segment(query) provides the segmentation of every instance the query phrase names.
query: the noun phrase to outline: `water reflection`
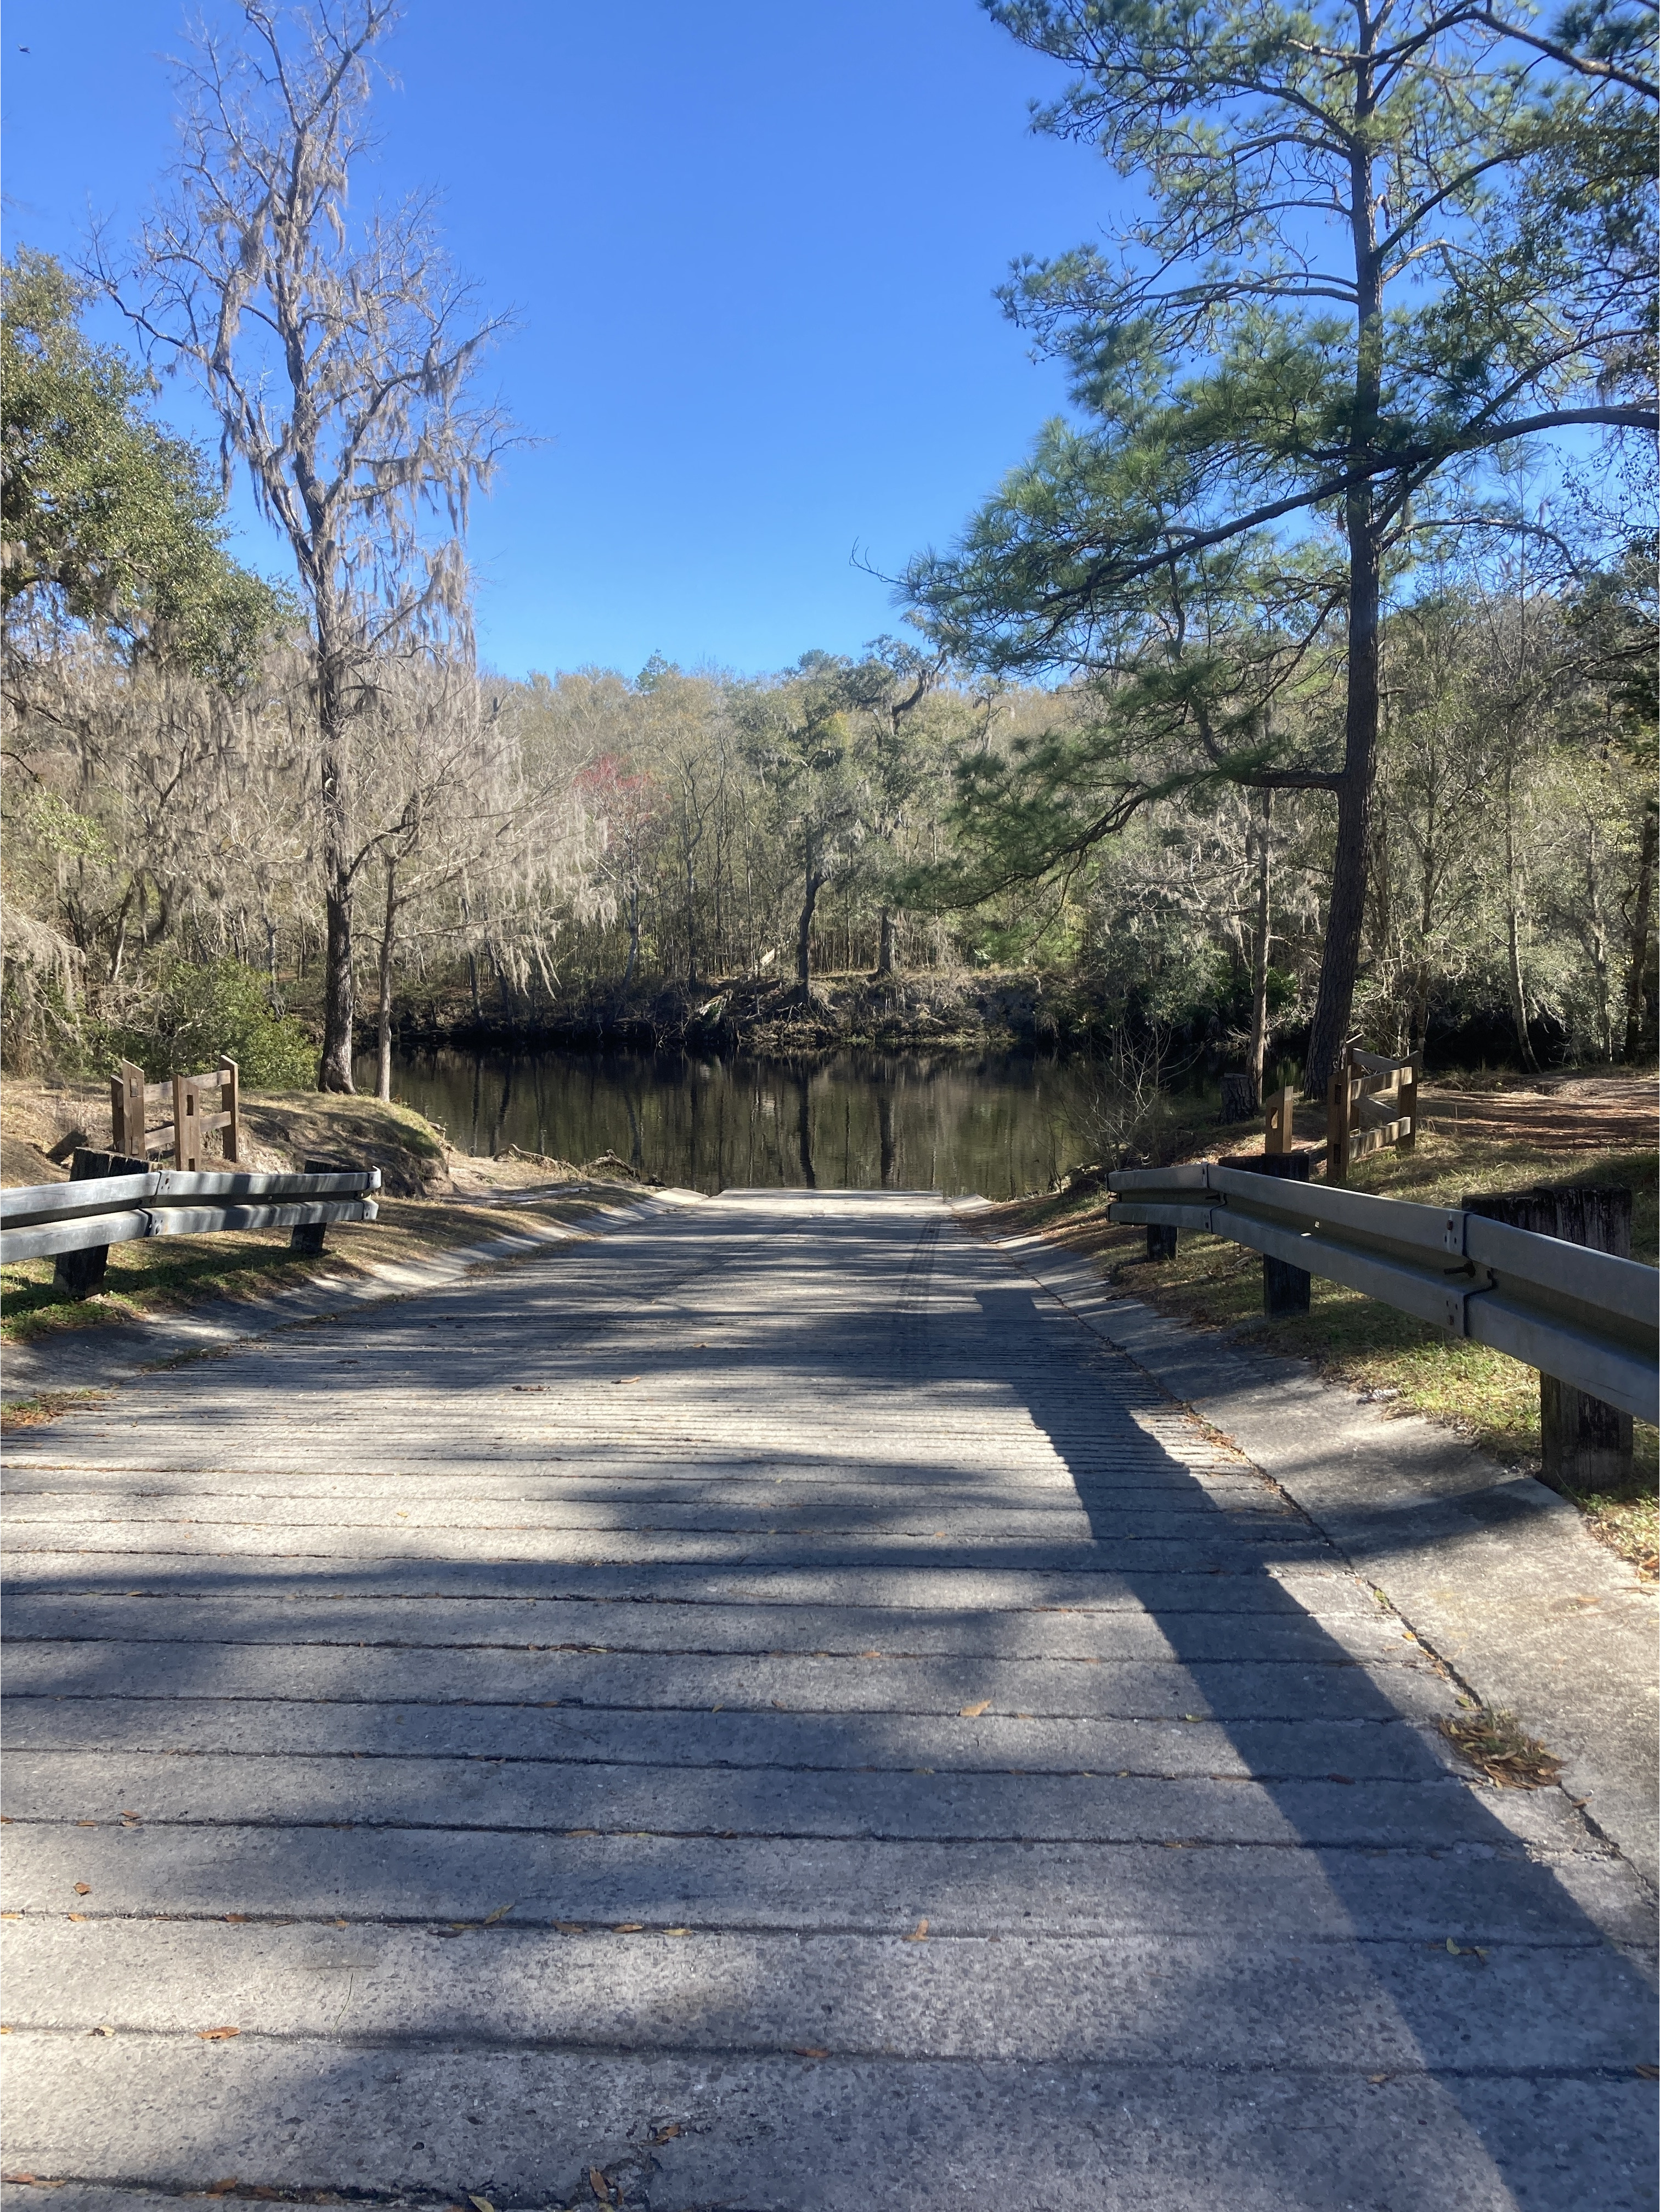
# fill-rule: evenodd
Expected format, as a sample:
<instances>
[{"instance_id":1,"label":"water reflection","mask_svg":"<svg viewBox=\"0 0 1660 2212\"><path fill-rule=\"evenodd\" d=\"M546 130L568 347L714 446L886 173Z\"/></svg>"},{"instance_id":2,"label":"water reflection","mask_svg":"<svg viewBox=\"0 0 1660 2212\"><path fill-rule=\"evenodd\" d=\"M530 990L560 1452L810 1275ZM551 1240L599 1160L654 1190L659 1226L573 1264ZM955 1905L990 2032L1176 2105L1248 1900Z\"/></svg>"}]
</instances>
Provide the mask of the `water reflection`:
<instances>
[{"instance_id":1,"label":"water reflection","mask_svg":"<svg viewBox=\"0 0 1660 2212\"><path fill-rule=\"evenodd\" d=\"M471 1153L491 1154L512 1146L581 1163L608 1151L665 1181L712 1192L730 1186L922 1188L1001 1197L1039 1188L1084 1156L1094 1082L1085 1065L1011 1055L931 1059L924 1055L848 1053L808 1065L769 1060L549 1051L521 1055L441 1052L401 1054L394 1062L393 1094L443 1126L452 1143ZM357 1079L372 1085L373 1063L364 1064Z\"/></svg>"}]
</instances>

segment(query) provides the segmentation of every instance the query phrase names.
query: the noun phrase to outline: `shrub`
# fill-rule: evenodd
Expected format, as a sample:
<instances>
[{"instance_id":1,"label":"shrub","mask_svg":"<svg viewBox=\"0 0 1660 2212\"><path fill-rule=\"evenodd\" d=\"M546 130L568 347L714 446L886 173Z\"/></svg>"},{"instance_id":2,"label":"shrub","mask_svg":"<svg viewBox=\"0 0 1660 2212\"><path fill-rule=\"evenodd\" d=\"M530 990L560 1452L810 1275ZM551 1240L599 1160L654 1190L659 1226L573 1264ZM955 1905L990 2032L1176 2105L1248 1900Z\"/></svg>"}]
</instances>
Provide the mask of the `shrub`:
<instances>
[{"instance_id":1,"label":"shrub","mask_svg":"<svg viewBox=\"0 0 1660 2212\"><path fill-rule=\"evenodd\" d=\"M143 1012L127 1024L103 1025L94 1054L109 1073L123 1057L143 1066L150 1080L210 1069L222 1054L237 1061L243 1085L259 1089L307 1089L315 1079L318 1048L297 1018L273 1013L259 975L229 957L200 965L177 960L160 972L150 1002Z\"/></svg>"}]
</instances>

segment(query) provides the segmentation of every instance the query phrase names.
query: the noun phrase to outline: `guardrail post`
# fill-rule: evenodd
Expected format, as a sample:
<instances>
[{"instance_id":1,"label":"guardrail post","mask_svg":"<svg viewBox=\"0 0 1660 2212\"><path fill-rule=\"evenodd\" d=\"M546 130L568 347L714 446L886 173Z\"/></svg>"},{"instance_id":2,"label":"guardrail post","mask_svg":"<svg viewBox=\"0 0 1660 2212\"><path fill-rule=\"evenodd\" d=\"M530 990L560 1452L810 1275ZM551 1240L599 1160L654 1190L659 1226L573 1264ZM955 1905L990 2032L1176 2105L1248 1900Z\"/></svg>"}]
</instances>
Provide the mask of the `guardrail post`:
<instances>
[{"instance_id":1,"label":"guardrail post","mask_svg":"<svg viewBox=\"0 0 1660 2212\"><path fill-rule=\"evenodd\" d=\"M103 1285L110 1247L103 1244L58 1255L54 1265L54 1287L79 1301L98 1292ZM69 1180L75 1182L148 1171L148 1159L112 1152L77 1148L72 1157ZM112 1079L112 1089L119 1084L119 1078ZM142 1073L140 1111L142 1117Z\"/></svg>"},{"instance_id":2,"label":"guardrail post","mask_svg":"<svg viewBox=\"0 0 1660 2212\"><path fill-rule=\"evenodd\" d=\"M1632 1416L1542 1371L1540 1375L1541 1478L1552 1488L1585 1491L1620 1487L1630 1481L1634 1463ZM1541 1186L1519 1193L1465 1195L1464 1211L1622 1258L1630 1258L1633 1193L1629 1188L1587 1185L1557 1188Z\"/></svg>"},{"instance_id":3,"label":"guardrail post","mask_svg":"<svg viewBox=\"0 0 1660 2212\"><path fill-rule=\"evenodd\" d=\"M1149 1224L1146 1229L1146 1259L1150 1263L1174 1259L1177 1254L1178 1233L1177 1227Z\"/></svg>"},{"instance_id":4,"label":"guardrail post","mask_svg":"<svg viewBox=\"0 0 1660 2212\"><path fill-rule=\"evenodd\" d=\"M1311 1279L1310 1273L1264 1254L1262 1258L1263 1313L1268 1318L1282 1318L1307 1314L1310 1309ZM1230 1157L1218 1162L1222 1167L1304 1182L1310 1180L1310 1152L1304 1150Z\"/></svg>"},{"instance_id":5,"label":"guardrail post","mask_svg":"<svg viewBox=\"0 0 1660 2212\"><path fill-rule=\"evenodd\" d=\"M296 1224L291 1231L289 1249L295 1254L318 1255L325 1251L325 1223ZM333 1160L307 1158L303 1164L305 1174L319 1174L348 1170L346 1164Z\"/></svg>"}]
</instances>

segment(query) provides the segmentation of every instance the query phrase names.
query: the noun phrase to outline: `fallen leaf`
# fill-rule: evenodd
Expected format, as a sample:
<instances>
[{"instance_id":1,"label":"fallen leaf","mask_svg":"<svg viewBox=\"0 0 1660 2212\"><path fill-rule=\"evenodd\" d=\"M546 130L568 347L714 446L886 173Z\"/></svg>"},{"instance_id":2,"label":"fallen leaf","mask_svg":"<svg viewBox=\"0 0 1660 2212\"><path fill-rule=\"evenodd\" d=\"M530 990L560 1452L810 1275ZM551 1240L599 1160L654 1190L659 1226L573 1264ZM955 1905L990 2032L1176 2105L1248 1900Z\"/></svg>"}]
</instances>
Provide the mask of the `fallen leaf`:
<instances>
[{"instance_id":1,"label":"fallen leaf","mask_svg":"<svg viewBox=\"0 0 1660 2212\"><path fill-rule=\"evenodd\" d=\"M468 2191L468 2201L476 2209L476 2212L495 2212L495 2207L486 2197Z\"/></svg>"},{"instance_id":2,"label":"fallen leaf","mask_svg":"<svg viewBox=\"0 0 1660 2212\"><path fill-rule=\"evenodd\" d=\"M602 2203L609 2204L611 2201L609 2183L598 2167L590 2167L588 2174L589 2184L596 2198Z\"/></svg>"},{"instance_id":3,"label":"fallen leaf","mask_svg":"<svg viewBox=\"0 0 1660 2212\"><path fill-rule=\"evenodd\" d=\"M556 1921L554 1926L558 1932L569 1935L586 1933L586 1924L569 1921Z\"/></svg>"},{"instance_id":4,"label":"fallen leaf","mask_svg":"<svg viewBox=\"0 0 1660 2212\"><path fill-rule=\"evenodd\" d=\"M248 1918L248 1915L239 1913L228 1913L224 1917L227 1923L236 1924L245 1923Z\"/></svg>"},{"instance_id":5,"label":"fallen leaf","mask_svg":"<svg viewBox=\"0 0 1660 2212\"><path fill-rule=\"evenodd\" d=\"M510 1386L516 1392L528 1394L540 1394L545 1392L547 1386L542 1385L521 1385Z\"/></svg>"},{"instance_id":6,"label":"fallen leaf","mask_svg":"<svg viewBox=\"0 0 1660 2212\"><path fill-rule=\"evenodd\" d=\"M829 2057L830 2053L828 2048L818 2046L793 2046L794 2054L808 2059L821 2060Z\"/></svg>"},{"instance_id":7,"label":"fallen leaf","mask_svg":"<svg viewBox=\"0 0 1660 2212\"><path fill-rule=\"evenodd\" d=\"M637 1374L623 1377L614 1378L614 1383L617 1386L636 1382L643 1379L642 1375Z\"/></svg>"},{"instance_id":8,"label":"fallen leaf","mask_svg":"<svg viewBox=\"0 0 1660 2212\"><path fill-rule=\"evenodd\" d=\"M84 1923L88 1917L83 1913L70 1912L66 1917L70 1922Z\"/></svg>"},{"instance_id":9,"label":"fallen leaf","mask_svg":"<svg viewBox=\"0 0 1660 2212\"><path fill-rule=\"evenodd\" d=\"M927 1917L920 1918L915 1929L901 1938L908 1942L920 1942L927 1940L929 1925Z\"/></svg>"},{"instance_id":10,"label":"fallen leaf","mask_svg":"<svg viewBox=\"0 0 1660 2212\"><path fill-rule=\"evenodd\" d=\"M232 2176L225 2178L210 2185L204 2193L210 2197L225 2196L238 2186L238 2177Z\"/></svg>"},{"instance_id":11,"label":"fallen leaf","mask_svg":"<svg viewBox=\"0 0 1660 2212\"><path fill-rule=\"evenodd\" d=\"M1367 2076L1368 2082L1373 2086L1378 2086L1388 2082L1392 2077L1389 2073L1379 2073Z\"/></svg>"},{"instance_id":12,"label":"fallen leaf","mask_svg":"<svg viewBox=\"0 0 1660 2212\"><path fill-rule=\"evenodd\" d=\"M113 2037L116 2032L112 2024L105 2023L98 2026L91 2032L94 2034L105 2038Z\"/></svg>"},{"instance_id":13,"label":"fallen leaf","mask_svg":"<svg viewBox=\"0 0 1660 2212\"><path fill-rule=\"evenodd\" d=\"M619 1923L613 1927L612 1932L618 1934L643 1932L643 1923Z\"/></svg>"},{"instance_id":14,"label":"fallen leaf","mask_svg":"<svg viewBox=\"0 0 1660 2212\"><path fill-rule=\"evenodd\" d=\"M717 1713L725 1709L723 1705L716 1705L710 1709L712 1713Z\"/></svg>"},{"instance_id":15,"label":"fallen leaf","mask_svg":"<svg viewBox=\"0 0 1660 2212\"><path fill-rule=\"evenodd\" d=\"M654 2132L649 2140L654 2146L660 2145L680 2136L682 2130L680 2123L672 2123L665 2125Z\"/></svg>"},{"instance_id":16,"label":"fallen leaf","mask_svg":"<svg viewBox=\"0 0 1660 2212\"><path fill-rule=\"evenodd\" d=\"M688 1937L691 1931L689 1927L672 1927L663 1931L668 1937Z\"/></svg>"},{"instance_id":17,"label":"fallen leaf","mask_svg":"<svg viewBox=\"0 0 1660 2212\"><path fill-rule=\"evenodd\" d=\"M863 1658L873 1659L884 1656L880 1650L868 1650L861 1652L859 1656Z\"/></svg>"},{"instance_id":18,"label":"fallen leaf","mask_svg":"<svg viewBox=\"0 0 1660 2212\"><path fill-rule=\"evenodd\" d=\"M1462 1955L1460 1948L1453 1938L1448 1937L1445 1942L1445 1948L1448 1953L1454 1956Z\"/></svg>"},{"instance_id":19,"label":"fallen leaf","mask_svg":"<svg viewBox=\"0 0 1660 2212\"><path fill-rule=\"evenodd\" d=\"M1202 1717L1199 1715L1191 1713L1186 1713L1182 1716L1183 1722L1196 1723L1201 1721Z\"/></svg>"},{"instance_id":20,"label":"fallen leaf","mask_svg":"<svg viewBox=\"0 0 1660 2212\"><path fill-rule=\"evenodd\" d=\"M574 1829L565 1832L568 1837L578 1838L596 1836L599 1832L584 1827Z\"/></svg>"},{"instance_id":21,"label":"fallen leaf","mask_svg":"<svg viewBox=\"0 0 1660 2212\"><path fill-rule=\"evenodd\" d=\"M958 1717L977 1718L988 1711L992 1701L988 1699L974 1703L959 1709Z\"/></svg>"},{"instance_id":22,"label":"fallen leaf","mask_svg":"<svg viewBox=\"0 0 1660 2212\"><path fill-rule=\"evenodd\" d=\"M1647 2080L1660 2080L1660 2066L1651 2063L1639 2062L1634 2068L1639 2077Z\"/></svg>"},{"instance_id":23,"label":"fallen leaf","mask_svg":"<svg viewBox=\"0 0 1660 2212\"><path fill-rule=\"evenodd\" d=\"M514 1900L497 1908L486 1917L481 1924L487 1927L496 1924L514 1908L518 1900Z\"/></svg>"},{"instance_id":24,"label":"fallen leaf","mask_svg":"<svg viewBox=\"0 0 1660 2212\"><path fill-rule=\"evenodd\" d=\"M224 2025L198 2033L198 2039L214 2041L233 2039L240 2035L240 2027L234 2025Z\"/></svg>"},{"instance_id":25,"label":"fallen leaf","mask_svg":"<svg viewBox=\"0 0 1660 2212\"><path fill-rule=\"evenodd\" d=\"M90 1885L84 1881L78 1881L73 1885L76 1894L82 1896L90 1893Z\"/></svg>"},{"instance_id":26,"label":"fallen leaf","mask_svg":"<svg viewBox=\"0 0 1660 2212\"><path fill-rule=\"evenodd\" d=\"M100 1825L96 1820L87 1819L77 1820L76 1825L79 1826L94 1828Z\"/></svg>"}]
</instances>

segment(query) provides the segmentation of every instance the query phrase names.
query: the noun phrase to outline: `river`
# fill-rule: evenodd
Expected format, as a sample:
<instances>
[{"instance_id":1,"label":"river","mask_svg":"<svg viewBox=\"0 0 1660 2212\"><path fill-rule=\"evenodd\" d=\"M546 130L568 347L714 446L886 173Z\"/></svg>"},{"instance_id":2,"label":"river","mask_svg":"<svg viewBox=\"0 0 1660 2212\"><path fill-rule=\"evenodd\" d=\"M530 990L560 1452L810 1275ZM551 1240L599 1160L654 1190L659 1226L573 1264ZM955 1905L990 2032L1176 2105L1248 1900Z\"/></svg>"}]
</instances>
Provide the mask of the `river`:
<instances>
[{"instance_id":1,"label":"river","mask_svg":"<svg viewBox=\"0 0 1660 2212\"><path fill-rule=\"evenodd\" d=\"M847 1052L812 1064L629 1053L537 1052L520 1055L446 1051L404 1053L394 1060L393 1095L433 1120L459 1150L488 1156L512 1146L580 1164L611 1151L646 1176L708 1192L735 1186L927 1189L1000 1198L1045 1187L1056 1173L1098 1154L1089 1140L1100 1078L1087 1062L1008 1055L955 1056ZM360 1063L359 1084L373 1088L373 1060Z\"/></svg>"}]
</instances>

